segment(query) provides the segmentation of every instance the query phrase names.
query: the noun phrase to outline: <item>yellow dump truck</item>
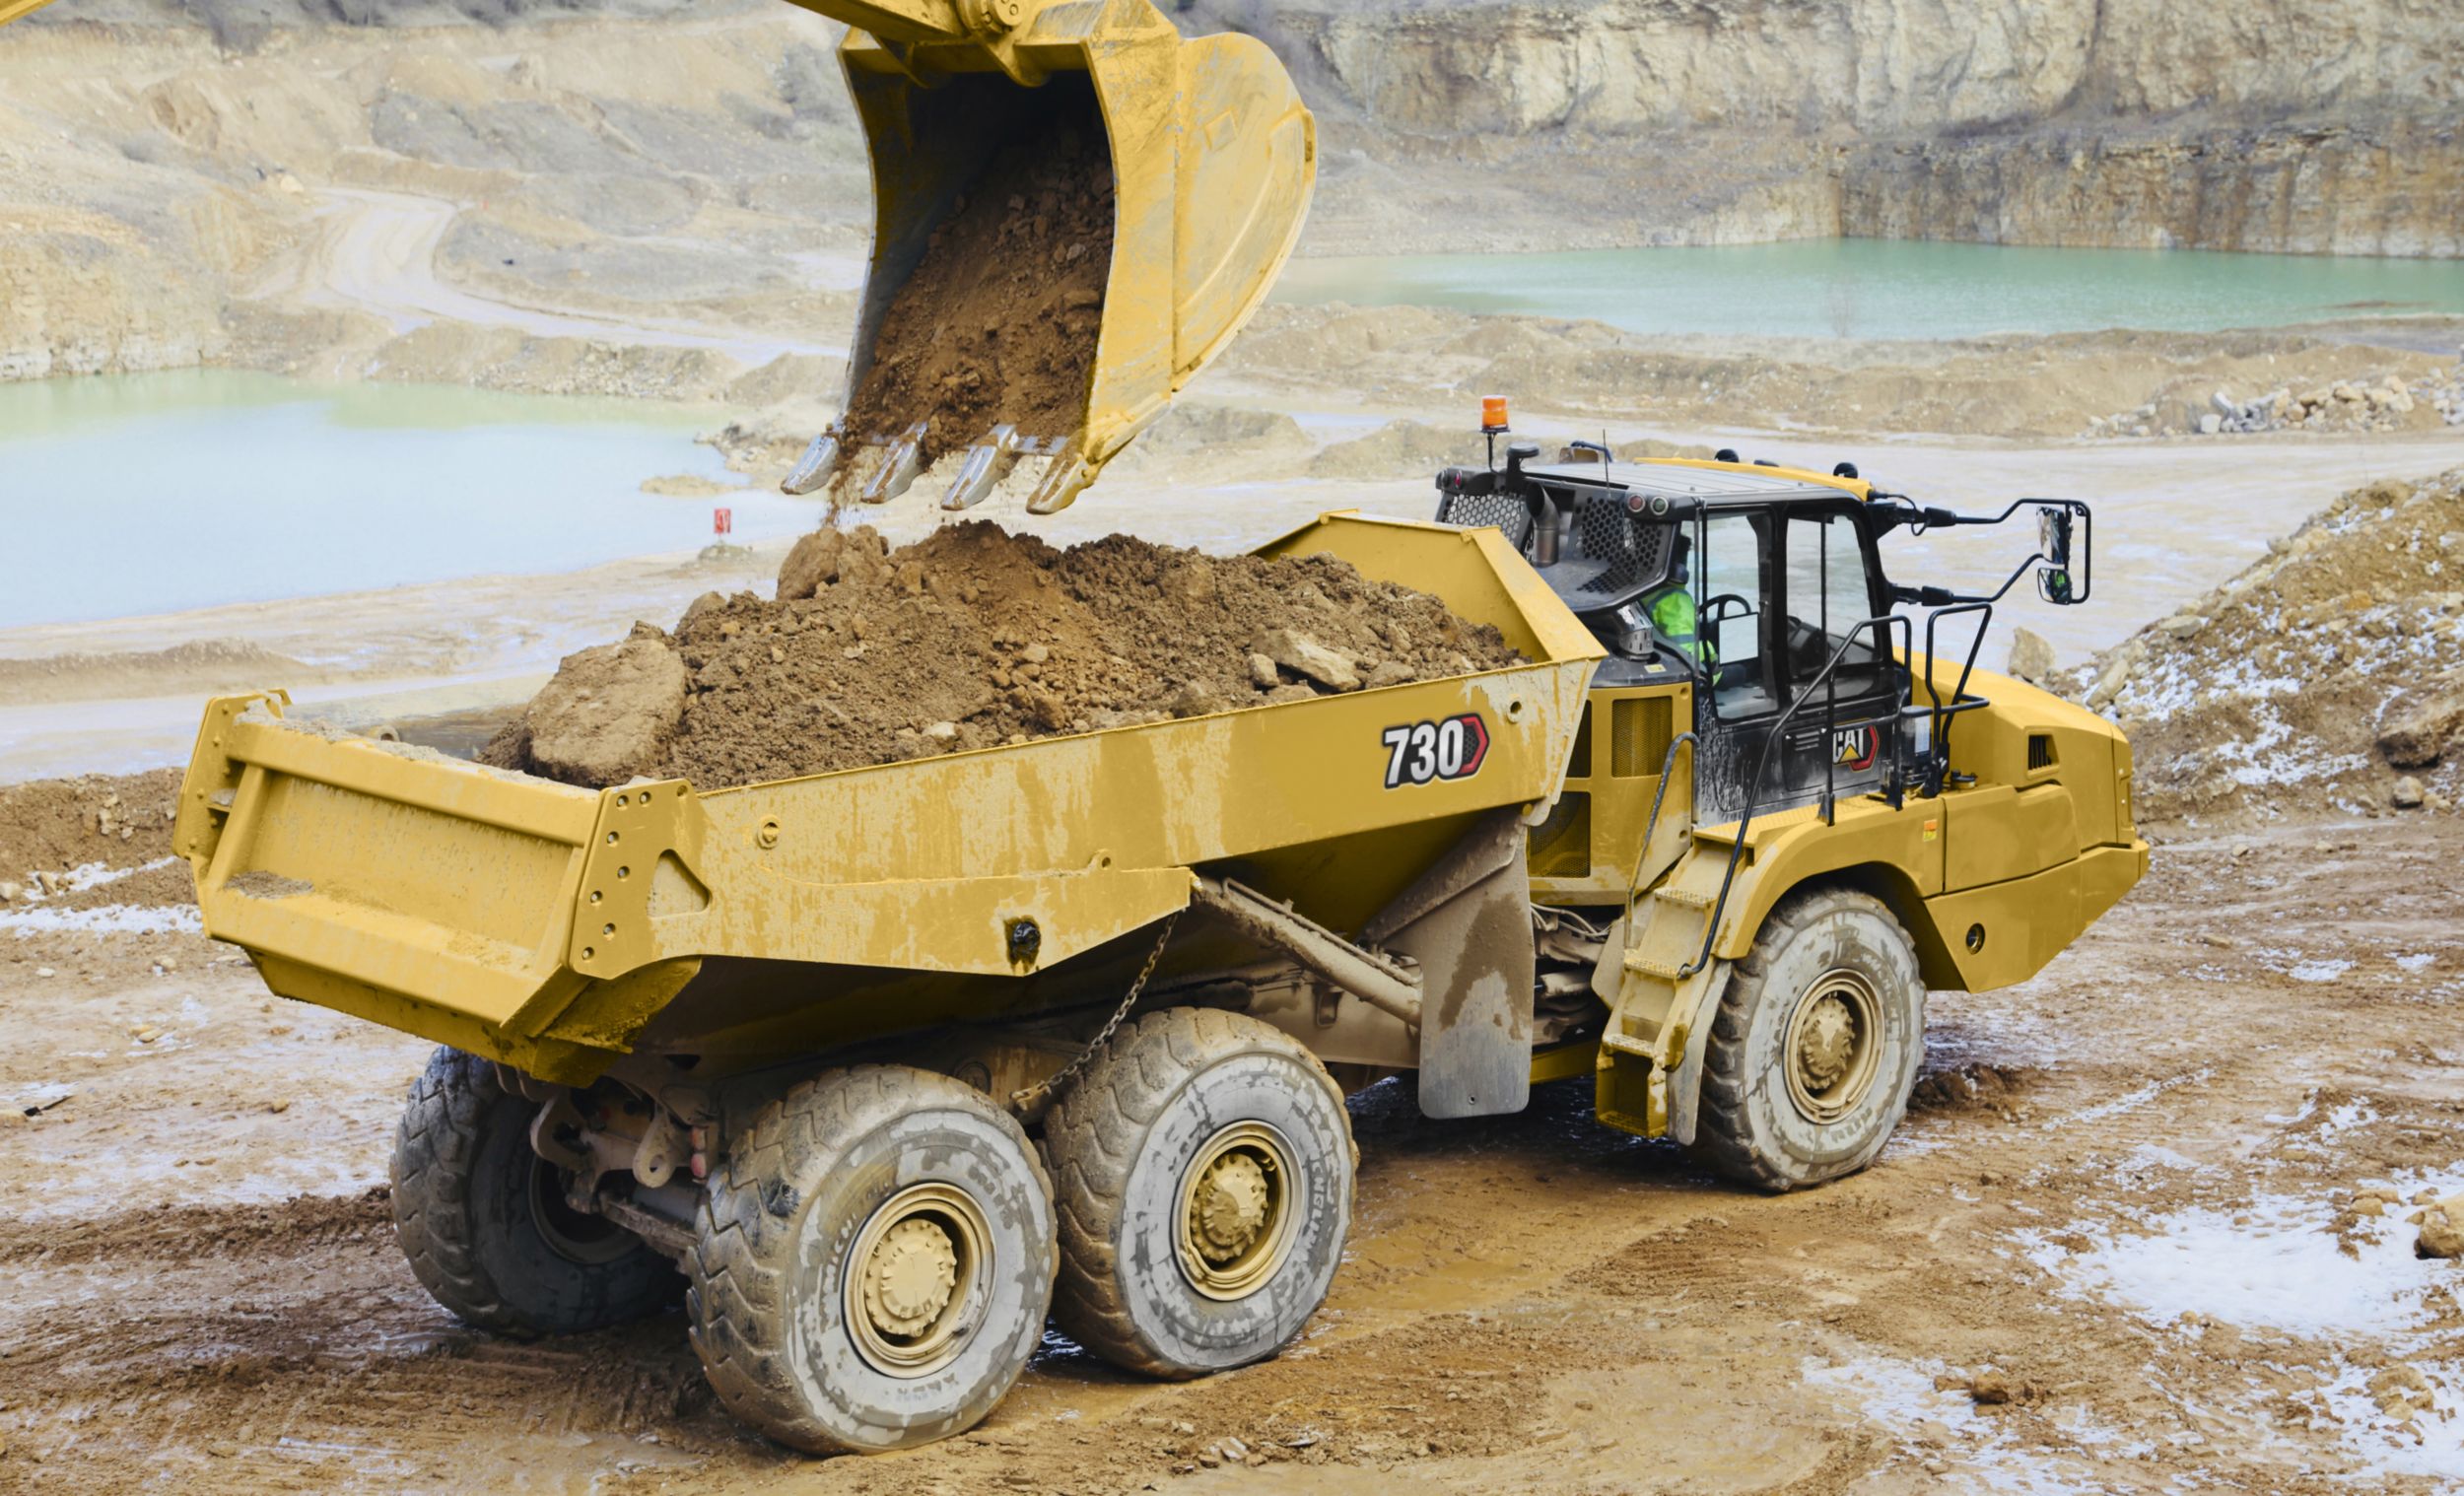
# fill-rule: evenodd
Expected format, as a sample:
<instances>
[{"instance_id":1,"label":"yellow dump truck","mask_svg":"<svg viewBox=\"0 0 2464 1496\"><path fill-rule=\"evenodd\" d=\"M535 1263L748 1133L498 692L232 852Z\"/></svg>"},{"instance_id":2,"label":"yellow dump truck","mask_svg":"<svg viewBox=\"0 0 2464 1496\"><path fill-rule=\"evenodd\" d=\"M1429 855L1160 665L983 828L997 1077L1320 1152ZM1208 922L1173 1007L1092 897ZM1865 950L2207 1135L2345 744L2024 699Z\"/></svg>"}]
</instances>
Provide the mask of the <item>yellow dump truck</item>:
<instances>
[{"instance_id":1,"label":"yellow dump truck","mask_svg":"<svg viewBox=\"0 0 2464 1496\"><path fill-rule=\"evenodd\" d=\"M1264 548L1268 555L1332 554L1497 628L1527 662L1490 671L732 789L662 781L589 791L286 720L280 694L219 699L207 709L175 826L210 933L246 949L272 988L445 1045L410 1099L393 1167L400 1239L421 1281L466 1322L518 1335L583 1330L686 1299L691 1337L726 1406L803 1450L893 1449L964 1430L998 1402L1053 1320L1092 1352L1147 1375L1189 1377L1269 1356L1301 1329L1330 1287L1349 1229L1355 1161L1343 1094L1401 1074L1439 1118L1520 1110L1535 1082L1590 1076L1605 1123L1689 1142L1734 1177L1770 1189L1814 1184L1868 1164L1899 1119L1922 1057L1925 990L1993 988L2034 974L2143 871L2123 738L2076 706L1908 646L1909 605L1981 624L1990 601L1885 582L1878 540L1968 518L1879 494L1860 480L1738 463L1617 462L1603 452L1541 467L1515 446L1502 467L1449 470L1432 524L1333 514ZM2051 505L2029 570L2056 601L2087 592L2070 551L2084 509Z\"/></svg>"}]
</instances>

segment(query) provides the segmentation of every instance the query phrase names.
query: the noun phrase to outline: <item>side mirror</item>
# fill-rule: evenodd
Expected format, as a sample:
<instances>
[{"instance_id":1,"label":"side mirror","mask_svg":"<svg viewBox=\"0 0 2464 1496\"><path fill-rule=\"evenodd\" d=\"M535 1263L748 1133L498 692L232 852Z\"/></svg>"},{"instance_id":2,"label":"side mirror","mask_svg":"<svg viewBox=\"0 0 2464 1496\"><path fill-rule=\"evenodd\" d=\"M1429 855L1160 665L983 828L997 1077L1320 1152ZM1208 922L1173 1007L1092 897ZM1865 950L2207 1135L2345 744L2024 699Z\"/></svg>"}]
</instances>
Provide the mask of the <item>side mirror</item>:
<instances>
[{"instance_id":1,"label":"side mirror","mask_svg":"<svg viewBox=\"0 0 2464 1496\"><path fill-rule=\"evenodd\" d=\"M2038 568L2034 577L2039 597L2050 604L2066 606L2085 602L2089 594L2091 564L2090 516L2086 505L2073 501L2038 502Z\"/></svg>"}]
</instances>

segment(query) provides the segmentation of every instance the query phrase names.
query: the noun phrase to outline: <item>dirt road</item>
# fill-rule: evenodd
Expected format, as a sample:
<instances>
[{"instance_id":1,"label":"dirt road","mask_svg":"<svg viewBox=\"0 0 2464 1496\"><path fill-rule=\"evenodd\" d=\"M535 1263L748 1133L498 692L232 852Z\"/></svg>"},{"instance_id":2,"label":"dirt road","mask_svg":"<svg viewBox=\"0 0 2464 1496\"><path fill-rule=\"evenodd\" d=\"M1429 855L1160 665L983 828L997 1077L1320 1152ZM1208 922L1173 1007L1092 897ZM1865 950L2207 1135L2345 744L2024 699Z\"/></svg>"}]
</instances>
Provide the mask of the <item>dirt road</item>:
<instances>
[{"instance_id":1,"label":"dirt road","mask_svg":"<svg viewBox=\"0 0 2464 1496\"><path fill-rule=\"evenodd\" d=\"M324 190L313 237L298 262L254 291L257 299L291 299L301 306L370 313L385 318L397 334L438 320L479 327L508 327L541 337L582 337L637 345L709 349L726 354L750 369L785 354L846 357L846 346L792 337L786 328L757 334L641 313L599 316L571 306L547 307L494 298L444 279L437 270L437 255L462 208L449 201L404 193L338 187Z\"/></svg>"},{"instance_id":2,"label":"dirt road","mask_svg":"<svg viewBox=\"0 0 2464 1496\"><path fill-rule=\"evenodd\" d=\"M2413 1258L2409 1225L2346 1209L2359 1186L2407 1197L2464 1188L2464 1044L2454 1039L2464 961L2447 876L2464 839L2444 818L2289 827L2253 840L2165 840L2147 883L2040 979L2006 994L1935 997L1929 1074L1904 1129L1872 1172L1806 1194L1760 1198L1713 1183L1677 1150L1598 1129L1580 1084L1545 1087L1524 1117L1465 1123L1426 1122L1392 1085L1354 1099L1363 1169L1359 1221L1333 1299L1299 1343L1273 1362L1193 1385L1131 1382L1056 1339L994 1419L965 1439L902 1457L804 1462L747 1435L713 1408L675 1316L622 1331L527 1346L462 1330L421 1293L392 1245L380 1183L397 1104L425 1047L381 1030L271 998L169 909L0 918L0 1007L14 1041L0 1060L0 1165L17 1184L0 1209L0 1489L923 1491L1334 1490L1807 1492L2456 1489L2464 1466L2464 1267Z\"/></svg>"}]
</instances>

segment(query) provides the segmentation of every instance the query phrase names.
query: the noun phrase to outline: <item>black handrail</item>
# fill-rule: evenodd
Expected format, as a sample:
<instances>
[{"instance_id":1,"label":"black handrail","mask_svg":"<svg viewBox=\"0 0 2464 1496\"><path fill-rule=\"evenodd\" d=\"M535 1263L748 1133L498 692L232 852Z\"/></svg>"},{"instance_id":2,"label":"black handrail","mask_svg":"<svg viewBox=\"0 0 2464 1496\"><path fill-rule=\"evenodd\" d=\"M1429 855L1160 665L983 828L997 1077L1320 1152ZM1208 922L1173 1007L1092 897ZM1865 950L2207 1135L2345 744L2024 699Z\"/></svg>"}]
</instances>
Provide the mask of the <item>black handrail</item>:
<instances>
[{"instance_id":1,"label":"black handrail","mask_svg":"<svg viewBox=\"0 0 2464 1496\"><path fill-rule=\"evenodd\" d=\"M1874 629L1877 653L1887 654L1884 631L1895 627L1907 634L1907 649L1913 651L1913 626L1903 615L1887 614L1868 619L1849 628L1819 674L1799 691L1794 702L1775 718L1763 743L1723 877L1720 891L1705 928L1702 946L1696 957L1676 973L1677 982L1691 977L1708 962L1733 885L1770 764L1773 747L1783 741L1790 721L1814 697L1814 689L1828 682L1861 633ZM1903 669L1902 704L1906 693Z\"/></svg>"},{"instance_id":2,"label":"black handrail","mask_svg":"<svg viewBox=\"0 0 2464 1496\"><path fill-rule=\"evenodd\" d=\"M1968 601L1934 610L1928 617L1926 684L1932 707L1926 787L1929 794L1939 792L1948 764L1948 731L1956 714L1989 704L1985 698L1969 696L1967 688L1984 636L1989 632L1993 605L1990 601ZM1935 680L1937 627L1945 615L1982 613L1950 704L1946 706Z\"/></svg>"},{"instance_id":3,"label":"black handrail","mask_svg":"<svg viewBox=\"0 0 2464 1496\"><path fill-rule=\"evenodd\" d=\"M1672 742L1665 754L1660 778L1643 839L1638 847L1625 900L1625 909L1630 913L1644 863L1653 843L1668 784L1673 774L1677 751L1689 743L1698 746L1697 734L1690 729L1677 735Z\"/></svg>"}]
</instances>

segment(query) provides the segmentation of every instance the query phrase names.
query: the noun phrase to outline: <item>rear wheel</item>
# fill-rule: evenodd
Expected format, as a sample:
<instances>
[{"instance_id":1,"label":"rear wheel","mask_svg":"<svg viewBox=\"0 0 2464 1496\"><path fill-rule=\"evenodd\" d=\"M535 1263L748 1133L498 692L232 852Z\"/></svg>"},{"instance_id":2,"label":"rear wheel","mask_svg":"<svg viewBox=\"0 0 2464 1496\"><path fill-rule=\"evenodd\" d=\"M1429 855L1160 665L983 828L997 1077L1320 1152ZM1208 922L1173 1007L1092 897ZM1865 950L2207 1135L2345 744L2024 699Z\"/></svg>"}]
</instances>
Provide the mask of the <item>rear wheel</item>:
<instances>
[{"instance_id":1,"label":"rear wheel","mask_svg":"<svg viewBox=\"0 0 2464 1496\"><path fill-rule=\"evenodd\" d=\"M528 1129L536 1107L499 1086L492 1065L464 1053L440 1048L417 1082L399 1125L391 1167L392 1204L399 1241L416 1277L445 1308L476 1327L520 1336L577 1333L640 1318L672 1304L684 1285L674 1266L632 1233L594 1214L576 1210L566 1202L567 1174L532 1150Z\"/></svg>"},{"instance_id":2,"label":"rear wheel","mask_svg":"<svg viewBox=\"0 0 2464 1496\"><path fill-rule=\"evenodd\" d=\"M1290 1037L1251 1017L1209 1009L1177 1008L1148 1014L1123 1029L1056 1107L1046 1130L1061 1211L1062 1253L1054 1319L1078 1343L1119 1366L1160 1377L1190 1378L1264 1359L1295 1336L1322 1303L1340 1259L1351 1214L1356 1155L1340 1091L1315 1056Z\"/></svg>"},{"instance_id":3,"label":"rear wheel","mask_svg":"<svg viewBox=\"0 0 2464 1496\"><path fill-rule=\"evenodd\" d=\"M733 1414L786 1444L811 1452L889 1450L926 1443L972 1428L1000 1401L1040 1342L1053 1289L1056 1247L1051 1190L1033 1148L1015 1122L963 1082L904 1066L872 1065L829 1072L802 1083L763 1110L729 1146L722 1169L709 1181L689 1268L691 1336L714 1390Z\"/></svg>"},{"instance_id":4,"label":"rear wheel","mask_svg":"<svg viewBox=\"0 0 2464 1496\"><path fill-rule=\"evenodd\" d=\"M1923 1054L1925 992L1913 942L1884 904L1852 889L1826 889L1791 895L1772 910L1747 956L1735 969L1714 1021L1705 1057L1696 1150L1731 1178L1775 1191L1816 1184L1862 1169L1874 1158L1901 1118Z\"/></svg>"}]
</instances>

